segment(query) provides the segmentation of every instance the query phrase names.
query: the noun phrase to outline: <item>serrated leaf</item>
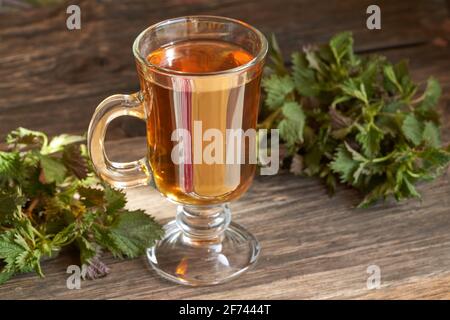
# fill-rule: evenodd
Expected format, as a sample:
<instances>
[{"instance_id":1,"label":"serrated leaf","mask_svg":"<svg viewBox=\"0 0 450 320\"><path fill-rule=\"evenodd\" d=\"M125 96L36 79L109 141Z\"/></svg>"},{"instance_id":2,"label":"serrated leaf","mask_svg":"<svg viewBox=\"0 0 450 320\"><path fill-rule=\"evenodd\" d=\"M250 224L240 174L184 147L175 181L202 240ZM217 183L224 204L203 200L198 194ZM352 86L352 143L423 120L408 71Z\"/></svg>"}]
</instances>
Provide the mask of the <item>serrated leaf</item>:
<instances>
[{"instance_id":1,"label":"serrated leaf","mask_svg":"<svg viewBox=\"0 0 450 320\"><path fill-rule=\"evenodd\" d=\"M441 143L440 134L438 127L432 122L428 120L425 124L423 132L423 139L427 145L431 146L432 147L440 147Z\"/></svg>"},{"instance_id":2,"label":"serrated leaf","mask_svg":"<svg viewBox=\"0 0 450 320\"><path fill-rule=\"evenodd\" d=\"M91 242L87 239L85 237L81 236L82 237L78 237L76 242L78 247L80 251L80 260L81 264L89 264L96 255L97 254L97 250L95 245L96 244Z\"/></svg>"},{"instance_id":3,"label":"serrated leaf","mask_svg":"<svg viewBox=\"0 0 450 320\"><path fill-rule=\"evenodd\" d=\"M377 201L381 199L385 199L391 192L392 194L392 190L390 190L390 185L387 183L380 183L371 189L364 197L362 201L358 204L358 208L366 208L368 207Z\"/></svg>"},{"instance_id":4,"label":"serrated leaf","mask_svg":"<svg viewBox=\"0 0 450 320\"><path fill-rule=\"evenodd\" d=\"M8 271L2 270L2 272L0 272L0 285L4 283L10 279L14 274L14 271Z\"/></svg>"},{"instance_id":5,"label":"serrated leaf","mask_svg":"<svg viewBox=\"0 0 450 320\"><path fill-rule=\"evenodd\" d=\"M277 75L281 75L282 76L286 74L287 74L287 70L284 64L284 61L282 53L275 36L276 35L272 34L270 39L269 48L269 56L271 61L274 66L274 71Z\"/></svg>"},{"instance_id":6,"label":"serrated leaf","mask_svg":"<svg viewBox=\"0 0 450 320\"><path fill-rule=\"evenodd\" d=\"M315 47L311 48L310 46L304 47L304 51L305 57L308 63L309 68L316 71L317 72L322 75L326 73L328 67L322 62L320 56L314 48Z\"/></svg>"},{"instance_id":7,"label":"serrated leaf","mask_svg":"<svg viewBox=\"0 0 450 320\"><path fill-rule=\"evenodd\" d=\"M347 142L344 142L345 148L349 151L351 155L353 160L360 162L366 162L368 161L367 158L366 158L357 151L350 146Z\"/></svg>"},{"instance_id":8,"label":"serrated leaf","mask_svg":"<svg viewBox=\"0 0 450 320\"><path fill-rule=\"evenodd\" d=\"M351 154L343 145L338 148L334 158L332 162L330 162L330 167L332 171L338 174L342 183L353 183L353 175L360 163L354 160Z\"/></svg>"},{"instance_id":9,"label":"serrated leaf","mask_svg":"<svg viewBox=\"0 0 450 320\"><path fill-rule=\"evenodd\" d=\"M352 56L353 54L353 38L351 33L349 32L342 32L332 37L330 41L329 42L330 47L333 54L337 63L340 64L342 59L346 56Z\"/></svg>"},{"instance_id":10,"label":"serrated leaf","mask_svg":"<svg viewBox=\"0 0 450 320\"><path fill-rule=\"evenodd\" d=\"M278 125L280 136L285 142L287 147L290 154L294 154L296 152L297 146L300 140L300 135L301 137L302 133L299 129L300 129L299 124L300 123L286 119L282 119Z\"/></svg>"},{"instance_id":11,"label":"serrated leaf","mask_svg":"<svg viewBox=\"0 0 450 320\"><path fill-rule=\"evenodd\" d=\"M423 124L417 120L417 118L413 115L415 114L408 114L405 118L402 125L402 131L405 137L415 145L419 145L422 141L423 133Z\"/></svg>"},{"instance_id":12,"label":"serrated leaf","mask_svg":"<svg viewBox=\"0 0 450 320\"><path fill-rule=\"evenodd\" d=\"M403 89L398 80L394 71L394 69L392 65L389 64L385 66L383 70L385 76L394 86L400 93L403 93Z\"/></svg>"},{"instance_id":13,"label":"serrated leaf","mask_svg":"<svg viewBox=\"0 0 450 320\"><path fill-rule=\"evenodd\" d=\"M21 148L21 147L34 145L40 147L45 146L48 140L47 136L42 132L31 130L24 128L20 127L10 132L7 136L6 141L9 145Z\"/></svg>"},{"instance_id":14,"label":"serrated leaf","mask_svg":"<svg viewBox=\"0 0 450 320\"><path fill-rule=\"evenodd\" d=\"M286 96L293 92L294 88L294 84L290 76L286 75L286 76L281 77L277 75L271 75L270 77L263 80L262 85L267 92L267 96L265 101L267 106L271 109L279 108L284 102Z\"/></svg>"},{"instance_id":15,"label":"serrated leaf","mask_svg":"<svg viewBox=\"0 0 450 320\"><path fill-rule=\"evenodd\" d=\"M151 247L163 234L163 230L159 224L157 224L151 216L147 215L142 210L130 211L125 210L118 215L112 225L107 228L103 226L95 224L93 226L97 242L106 247L114 256L123 257L121 256L134 257L139 256L145 252L146 248Z\"/></svg>"},{"instance_id":16,"label":"serrated leaf","mask_svg":"<svg viewBox=\"0 0 450 320\"><path fill-rule=\"evenodd\" d=\"M435 148L431 147L424 150L420 153L419 152L419 157L424 161L424 165L427 170L431 170L433 168L441 168L447 166L450 162L450 152L447 151L439 148Z\"/></svg>"},{"instance_id":17,"label":"serrated leaf","mask_svg":"<svg viewBox=\"0 0 450 320\"><path fill-rule=\"evenodd\" d=\"M54 183L59 183L63 182L67 171L66 167L58 160L48 155L41 154L39 155L40 165L43 173L44 181L40 181L46 184L56 182Z\"/></svg>"},{"instance_id":18,"label":"serrated leaf","mask_svg":"<svg viewBox=\"0 0 450 320\"><path fill-rule=\"evenodd\" d=\"M104 191L106 203L106 207L108 212L114 212L125 207L126 201L126 196L124 192L120 190L112 188L113 187L106 186Z\"/></svg>"},{"instance_id":19,"label":"serrated leaf","mask_svg":"<svg viewBox=\"0 0 450 320\"><path fill-rule=\"evenodd\" d=\"M88 207L98 206L99 207L103 206L105 202L104 195L105 197L105 191L98 188L91 187L80 186L77 190L80 196L80 199L85 206Z\"/></svg>"},{"instance_id":20,"label":"serrated leaf","mask_svg":"<svg viewBox=\"0 0 450 320\"><path fill-rule=\"evenodd\" d=\"M28 246L25 247L16 242L16 234L12 231L5 231L0 237L0 259L2 259L6 265L3 270L3 272L15 272L17 268L16 264L16 260L18 256L22 254L28 250Z\"/></svg>"},{"instance_id":21,"label":"serrated leaf","mask_svg":"<svg viewBox=\"0 0 450 320\"><path fill-rule=\"evenodd\" d=\"M63 163L71 173L81 180L87 178L88 170L88 166L86 158L82 156L81 150L80 149L80 145L75 144L71 144L63 148L62 161Z\"/></svg>"},{"instance_id":22,"label":"serrated leaf","mask_svg":"<svg viewBox=\"0 0 450 320\"><path fill-rule=\"evenodd\" d=\"M62 230L55 235L52 240L52 246L57 247L61 247L72 241L75 237L76 235L75 231L76 227L75 223L72 223L68 225Z\"/></svg>"},{"instance_id":23,"label":"serrated leaf","mask_svg":"<svg viewBox=\"0 0 450 320\"><path fill-rule=\"evenodd\" d=\"M368 99L364 84L362 82L358 84L358 83L351 79L349 79L341 84L340 87L344 93L357 99L361 101L366 105L368 105Z\"/></svg>"},{"instance_id":24,"label":"serrated leaf","mask_svg":"<svg viewBox=\"0 0 450 320\"><path fill-rule=\"evenodd\" d=\"M71 135L65 134L61 134L52 138L49 144L41 149L41 153L44 154L50 154L62 151L65 147L71 144L72 144L85 141L85 138L81 136Z\"/></svg>"},{"instance_id":25,"label":"serrated leaf","mask_svg":"<svg viewBox=\"0 0 450 320\"><path fill-rule=\"evenodd\" d=\"M441 87L439 83L434 77L430 77L427 82L427 86L423 95L423 99L421 103L419 104L418 108L422 111L426 111L428 110L436 107L439 99L441 95Z\"/></svg>"},{"instance_id":26,"label":"serrated leaf","mask_svg":"<svg viewBox=\"0 0 450 320\"><path fill-rule=\"evenodd\" d=\"M384 136L383 132L373 125L369 125L368 127L359 132L356 136L357 141L359 142L362 148L364 153L367 157L372 158L376 157L380 150L380 143Z\"/></svg>"},{"instance_id":27,"label":"serrated leaf","mask_svg":"<svg viewBox=\"0 0 450 320\"><path fill-rule=\"evenodd\" d=\"M16 193L12 194L13 193L5 193L0 190L0 225L4 223L11 223L14 219L14 215L19 211L21 206L25 204L25 199L23 196Z\"/></svg>"},{"instance_id":28,"label":"serrated leaf","mask_svg":"<svg viewBox=\"0 0 450 320\"><path fill-rule=\"evenodd\" d=\"M297 52L292 55L292 75L295 86L296 91L300 94L309 97L314 97L320 94L321 89L319 85L317 84L314 70L308 68L308 61L307 61L304 53L299 53Z\"/></svg>"},{"instance_id":29,"label":"serrated leaf","mask_svg":"<svg viewBox=\"0 0 450 320\"><path fill-rule=\"evenodd\" d=\"M4 184L11 180L20 181L24 174L25 174L20 155L18 152L4 152L0 151L0 188Z\"/></svg>"},{"instance_id":30,"label":"serrated leaf","mask_svg":"<svg viewBox=\"0 0 450 320\"><path fill-rule=\"evenodd\" d=\"M141 210L134 211L123 211L111 227L109 231L109 235L113 240L118 248L128 257L136 257L144 253L146 249L154 245L155 241L159 239L163 234L163 229L155 222L153 218L146 214Z\"/></svg>"},{"instance_id":31,"label":"serrated leaf","mask_svg":"<svg viewBox=\"0 0 450 320\"><path fill-rule=\"evenodd\" d=\"M406 197L410 197L421 198L420 194L418 192L414 186L409 180L407 177L404 177L403 182L403 186L405 191L403 196Z\"/></svg>"},{"instance_id":32,"label":"serrated leaf","mask_svg":"<svg viewBox=\"0 0 450 320\"><path fill-rule=\"evenodd\" d=\"M282 111L284 116L288 119L292 121L297 122L300 124L301 130L300 129L301 133L305 122L305 115L301 107L297 102L293 101L291 102L287 102L283 104Z\"/></svg>"}]
</instances>

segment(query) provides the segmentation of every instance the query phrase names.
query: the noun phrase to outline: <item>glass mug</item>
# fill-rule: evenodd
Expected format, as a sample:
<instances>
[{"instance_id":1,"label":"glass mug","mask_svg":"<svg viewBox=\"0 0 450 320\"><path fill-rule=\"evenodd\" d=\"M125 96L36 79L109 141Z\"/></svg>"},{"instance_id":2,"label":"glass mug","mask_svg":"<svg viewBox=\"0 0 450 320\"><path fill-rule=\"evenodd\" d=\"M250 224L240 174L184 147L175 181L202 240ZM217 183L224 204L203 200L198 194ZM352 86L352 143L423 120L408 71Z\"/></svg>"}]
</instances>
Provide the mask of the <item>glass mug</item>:
<instances>
[{"instance_id":1,"label":"glass mug","mask_svg":"<svg viewBox=\"0 0 450 320\"><path fill-rule=\"evenodd\" d=\"M129 95L114 95L107 98L98 105L91 121L88 132L88 150L97 175L114 187L125 188L143 185L155 186L160 193L171 201L178 204L176 219L165 225L165 236L146 252L149 262L161 276L178 283L190 285L205 285L216 284L235 278L255 263L260 251L260 246L254 236L237 224L231 222L231 214L228 203L242 195L250 187L256 168L256 163L248 160L256 149L249 139L236 139L237 143L231 143L232 133L256 130L259 105L261 76L268 45L262 33L243 22L228 18L211 16L188 16L163 21L147 28L134 41L133 47L140 83L140 92ZM111 162L105 154L104 141L107 126L114 119L124 115L136 117L145 121L147 128L147 156L142 159L126 163ZM213 140L216 147L213 152L206 152ZM203 155L209 155L214 159L204 159Z\"/></svg>"}]
</instances>

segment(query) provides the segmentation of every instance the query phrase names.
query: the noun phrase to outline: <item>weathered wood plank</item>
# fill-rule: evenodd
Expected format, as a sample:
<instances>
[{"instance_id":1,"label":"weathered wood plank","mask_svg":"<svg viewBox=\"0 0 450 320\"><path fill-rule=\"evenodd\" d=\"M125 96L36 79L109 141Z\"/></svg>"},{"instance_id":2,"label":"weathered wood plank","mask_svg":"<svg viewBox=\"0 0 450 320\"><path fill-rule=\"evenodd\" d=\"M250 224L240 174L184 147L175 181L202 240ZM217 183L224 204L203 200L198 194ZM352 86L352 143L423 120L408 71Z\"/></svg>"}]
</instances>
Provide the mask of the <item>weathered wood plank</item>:
<instances>
[{"instance_id":1,"label":"weathered wood plank","mask_svg":"<svg viewBox=\"0 0 450 320\"><path fill-rule=\"evenodd\" d=\"M259 239L263 248L262 256L256 267L237 281L218 286L192 289L175 285L161 279L148 267L144 258L127 261L113 260L108 254L105 260L110 266L113 273L104 279L83 282L81 290L67 290L65 267L76 262L72 255L64 254L55 260L44 263L45 279L39 279L31 275L18 276L0 287L0 298L105 298L174 299L195 298L202 299L225 298L259 299L268 298L281 299L316 298L320 299L408 297L417 298L450 298L449 284L444 281L450 277L450 217L448 210L450 203L450 177L448 173L435 182L422 185L423 201L379 204L368 210L353 209L358 200L358 194L352 190L340 187L334 198L327 197L323 186L315 179L282 175L270 177L258 177L249 191L242 199L232 204L235 220L249 228ZM162 198L156 191L145 188L129 190L128 196L132 208L145 208L162 222L174 217L175 206ZM112 157L121 158L126 153L141 154L142 148L140 137L112 142L109 149ZM367 267L374 264L381 268L381 288L374 291L366 289Z\"/></svg>"},{"instance_id":2,"label":"weathered wood plank","mask_svg":"<svg viewBox=\"0 0 450 320\"><path fill-rule=\"evenodd\" d=\"M354 30L357 50L372 50L427 42L434 36L427 33L431 26L437 28L447 13L443 0L427 1L381 1L383 16L382 31L370 31L365 28L365 9L372 2L355 0L342 2L336 0L324 2L308 0L286 0L282 1L258 0L238 1L234 0L218 1L195 0L186 4L178 0L138 1L129 0L112 3L108 1L79 1L82 12L82 29L78 31L67 31L65 24L66 15L64 5L48 9L26 10L21 13L3 14L0 23L0 139L18 124L34 129L44 130L51 134L63 132L81 132L85 131L94 108L105 97L114 93L126 93L139 90L131 49L132 42L138 33L149 25L166 18L191 14L209 14L229 16L247 21L268 34L274 31L287 54L305 43L324 41L337 31Z\"/></svg>"}]
</instances>

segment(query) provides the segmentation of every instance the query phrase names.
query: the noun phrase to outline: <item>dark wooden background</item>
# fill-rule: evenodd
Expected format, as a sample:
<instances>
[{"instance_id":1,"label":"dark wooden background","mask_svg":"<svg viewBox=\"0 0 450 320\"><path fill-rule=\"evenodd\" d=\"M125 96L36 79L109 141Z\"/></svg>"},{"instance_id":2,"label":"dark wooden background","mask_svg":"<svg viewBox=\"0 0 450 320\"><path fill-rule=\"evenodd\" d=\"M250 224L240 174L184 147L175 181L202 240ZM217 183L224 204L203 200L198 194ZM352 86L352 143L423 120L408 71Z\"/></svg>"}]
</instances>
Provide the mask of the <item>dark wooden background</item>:
<instances>
[{"instance_id":1,"label":"dark wooden background","mask_svg":"<svg viewBox=\"0 0 450 320\"><path fill-rule=\"evenodd\" d=\"M444 142L450 142L450 1L440 0L423 1L309 0L248 0L163 0L141 1L126 0L122 1L71 1L47 7L18 6L6 1L0 9L0 140L4 138L7 132L19 126L45 131L52 135L64 132L77 133L85 132L94 109L102 99L114 93L127 93L137 91L138 87L131 46L135 36L149 25L166 18L192 14L213 14L241 19L257 27L267 34L275 33L288 59L290 53L308 43L325 41L336 32L350 29L354 33L357 51L361 53L380 52L395 61L408 57L415 80L423 82L430 74L439 79L443 88L443 96L439 106L442 116ZM232 206L235 220L247 226L261 241L263 252L258 265L237 281L215 287L186 288L162 280L148 268L144 259L121 261L105 257L113 272L104 279L83 282L81 290L67 290L65 268L76 261L70 254L64 254L55 260L44 263L45 280L31 275L21 275L0 287L0 298L138 298L142 299L291 298L450 298L450 180L447 174L435 182L421 186L423 201L379 204L368 210L353 209L359 194L341 187L334 198L329 198L318 180L284 175L257 178L249 192ZM114 160L130 160L143 154L144 139L129 132L130 120L118 119L109 130L108 151ZM174 216L174 207L152 190L134 189L128 193L131 206L145 208L163 222ZM381 6L382 29L370 31L365 28L366 9L371 3ZM80 4L82 20L81 30L68 31L66 27L66 6ZM381 289L367 290L367 267L373 263L381 267Z\"/></svg>"}]
</instances>

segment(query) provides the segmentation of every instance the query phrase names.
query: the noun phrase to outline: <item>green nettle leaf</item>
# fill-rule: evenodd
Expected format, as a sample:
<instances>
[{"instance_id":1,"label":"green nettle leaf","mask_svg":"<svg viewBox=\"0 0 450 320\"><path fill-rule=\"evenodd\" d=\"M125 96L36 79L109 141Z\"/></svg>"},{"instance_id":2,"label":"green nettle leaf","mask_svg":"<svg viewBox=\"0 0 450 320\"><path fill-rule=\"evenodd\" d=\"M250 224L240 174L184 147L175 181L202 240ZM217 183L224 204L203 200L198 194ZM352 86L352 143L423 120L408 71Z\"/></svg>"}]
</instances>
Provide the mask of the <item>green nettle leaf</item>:
<instances>
[{"instance_id":1,"label":"green nettle leaf","mask_svg":"<svg viewBox=\"0 0 450 320\"><path fill-rule=\"evenodd\" d=\"M10 279L14 274L14 271L8 271L2 270L4 271L0 272L0 285L4 283Z\"/></svg>"},{"instance_id":2,"label":"green nettle leaf","mask_svg":"<svg viewBox=\"0 0 450 320\"><path fill-rule=\"evenodd\" d=\"M403 133L407 139L411 141L414 145L418 146L422 142L423 132L423 124L413 115L415 114L408 114L405 118L403 122L402 129Z\"/></svg>"},{"instance_id":3,"label":"green nettle leaf","mask_svg":"<svg viewBox=\"0 0 450 320\"><path fill-rule=\"evenodd\" d=\"M66 167L58 160L52 157L47 155L41 154L39 157L42 170L44 175L45 183L52 183L54 182L59 183L63 182L66 175L67 171Z\"/></svg>"},{"instance_id":4,"label":"green nettle leaf","mask_svg":"<svg viewBox=\"0 0 450 320\"><path fill-rule=\"evenodd\" d=\"M156 240L163 235L163 229L151 218L142 211L141 210L131 211L127 211L125 210L120 213L112 224L108 229L99 225L94 225L97 241L109 249L114 255L119 257L126 256L132 258L143 254L147 248L153 246Z\"/></svg>"},{"instance_id":5,"label":"green nettle leaf","mask_svg":"<svg viewBox=\"0 0 450 320\"><path fill-rule=\"evenodd\" d=\"M420 194L419 194L414 186L409 180L407 177L404 177L402 183L402 187L406 189L407 194L410 196L418 198L421 198Z\"/></svg>"},{"instance_id":6,"label":"green nettle leaf","mask_svg":"<svg viewBox=\"0 0 450 320\"><path fill-rule=\"evenodd\" d=\"M364 84L362 82L358 85L359 84L355 81L351 79L349 79L342 84L341 87L344 93L357 99L361 101L366 105L368 105L368 98L366 93Z\"/></svg>"},{"instance_id":7,"label":"green nettle leaf","mask_svg":"<svg viewBox=\"0 0 450 320\"><path fill-rule=\"evenodd\" d=\"M70 224L55 235L52 240L52 244L56 247L60 247L71 241L75 238L76 235L75 231L76 227L75 223Z\"/></svg>"},{"instance_id":8,"label":"green nettle leaf","mask_svg":"<svg viewBox=\"0 0 450 320\"><path fill-rule=\"evenodd\" d=\"M285 76L281 77L276 75L273 75L263 80L262 85L266 90L267 93L266 104L272 109L280 107L284 102L286 96L293 92L294 88L294 84L292 80L289 76Z\"/></svg>"},{"instance_id":9,"label":"green nettle leaf","mask_svg":"<svg viewBox=\"0 0 450 320\"><path fill-rule=\"evenodd\" d=\"M22 163L19 152L4 152L0 151L0 186L6 183L10 180L17 180L21 178L24 173L24 169Z\"/></svg>"},{"instance_id":10,"label":"green nettle leaf","mask_svg":"<svg viewBox=\"0 0 450 320\"><path fill-rule=\"evenodd\" d=\"M435 107L441 95L441 87L439 83L434 77L430 77L427 82L427 86L425 91L423 95L423 99L419 106L418 105L419 110L425 111L427 110Z\"/></svg>"},{"instance_id":11,"label":"green nettle leaf","mask_svg":"<svg viewBox=\"0 0 450 320\"><path fill-rule=\"evenodd\" d=\"M428 120L425 124L423 132L423 139L427 145L431 146L432 147L440 147L441 143L440 137L440 133L438 128L433 122L429 121Z\"/></svg>"},{"instance_id":12,"label":"green nettle leaf","mask_svg":"<svg viewBox=\"0 0 450 320\"><path fill-rule=\"evenodd\" d=\"M433 169L438 169L442 168L446 166L450 163L450 152L437 148L427 148L419 154L420 160L421 158L424 162L424 168L428 171L432 170Z\"/></svg>"},{"instance_id":13,"label":"green nettle leaf","mask_svg":"<svg viewBox=\"0 0 450 320\"><path fill-rule=\"evenodd\" d=\"M19 148L32 145L39 147L47 145L48 140L47 135L41 132L37 131L30 130L25 128L20 127L11 132L7 135L6 142L11 145L15 146Z\"/></svg>"},{"instance_id":14,"label":"green nettle leaf","mask_svg":"<svg viewBox=\"0 0 450 320\"><path fill-rule=\"evenodd\" d=\"M116 211L125 207L126 201L126 197L124 192L110 187L106 185L105 192L105 197L107 209L110 212Z\"/></svg>"},{"instance_id":15,"label":"green nettle leaf","mask_svg":"<svg viewBox=\"0 0 450 320\"><path fill-rule=\"evenodd\" d=\"M398 80L394 71L394 69L392 65L386 65L384 68L384 74L387 78L396 88L400 93L403 93L403 89Z\"/></svg>"},{"instance_id":16,"label":"green nettle leaf","mask_svg":"<svg viewBox=\"0 0 450 320\"><path fill-rule=\"evenodd\" d=\"M351 153L347 149L345 146L342 145L337 148L337 152L334 158L334 160L330 163L330 167L332 171L338 174L342 183L352 183L353 179L353 174L357 169L360 163L354 160Z\"/></svg>"},{"instance_id":17,"label":"green nettle leaf","mask_svg":"<svg viewBox=\"0 0 450 320\"><path fill-rule=\"evenodd\" d=\"M81 180L87 178L88 172L88 166L86 158L82 155L80 145L75 144L71 144L63 147L62 161L71 173Z\"/></svg>"},{"instance_id":18,"label":"green nettle leaf","mask_svg":"<svg viewBox=\"0 0 450 320\"><path fill-rule=\"evenodd\" d=\"M124 211L119 215L117 219L113 224L110 230L110 235L117 246L123 253L129 257L135 257L145 253L146 248L153 246L156 240L164 234L162 228L151 219L141 210L137 210L135 211Z\"/></svg>"},{"instance_id":19,"label":"green nettle leaf","mask_svg":"<svg viewBox=\"0 0 450 320\"><path fill-rule=\"evenodd\" d=\"M41 151L42 154L50 154L62 151L64 147L74 143L83 142L85 141L85 138L81 136L70 135L66 134L62 134L54 137L47 146L44 146Z\"/></svg>"},{"instance_id":20,"label":"green nettle leaf","mask_svg":"<svg viewBox=\"0 0 450 320\"><path fill-rule=\"evenodd\" d=\"M282 139L286 141L288 147L291 151L294 150L297 144L303 142L303 133L305 122L305 115L301 107L298 103L293 101L294 102L286 102L282 108L282 112L285 118L279 123L278 127L280 131L280 135Z\"/></svg>"},{"instance_id":21,"label":"green nettle leaf","mask_svg":"<svg viewBox=\"0 0 450 320\"><path fill-rule=\"evenodd\" d=\"M310 68L316 71L320 74L323 74L327 71L323 69L327 68L326 67L322 62L319 54L318 54L309 47L305 47L307 48L304 48L305 53L305 57L307 61Z\"/></svg>"},{"instance_id":22,"label":"green nettle leaf","mask_svg":"<svg viewBox=\"0 0 450 320\"><path fill-rule=\"evenodd\" d=\"M353 38L351 33L349 32L343 32L331 38L330 43L330 47L335 59L338 64L341 64L341 60L346 56L352 56L353 54Z\"/></svg>"},{"instance_id":23,"label":"green nettle leaf","mask_svg":"<svg viewBox=\"0 0 450 320\"><path fill-rule=\"evenodd\" d=\"M282 110L284 116L288 119L302 124L300 129L303 129L304 124L305 120L305 115L301 107L297 102L293 101L291 102L287 102L283 105Z\"/></svg>"},{"instance_id":24,"label":"green nettle leaf","mask_svg":"<svg viewBox=\"0 0 450 320\"><path fill-rule=\"evenodd\" d=\"M418 94L418 86L411 77L406 60L393 64L382 55L367 55L360 57L353 53L353 39L351 33L345 32L336 35L325 45L305 45L302 51L293 53L291 68L281 67L283 54L278 49L275 56L277 73L270 73L274 68L269 67L267 75L263 81L266 99L261 128L279 128L282 141L287 149L288 163L291 163L291 171L321 178L333 194L337 179L359 190L364 197L359 207L366 207L381 199L393 197L397 200L419 197L415 184L421 181L430 180L442 173L450 161L450 146L442 147L439 131L439 116L436 108L441 91L438 81L430 76L426 88L422 94Z\"/></svg>"},{"instance_id":25,"label":"green nettle leaf","mask_svg":"<svg viewBox=\"0 0 450 320\"><path fill-rule=\"evenodd\" d=\"M84 237L79 237L77 240L77 244L80 251L80 262L83 264L89 264L92 258L94 258L97 254L97 252L95 244L91 242L87 239Z\"/></svg>"},{"instance_id":26,"label":"green nettle leaf","mask_svg":"<svg viewBox=\"0 0 450 320\"><path fill-rule=\"evenodd\" d=\"M390 186L389 183L381 183L372 188L365 196L361 202L358 206L360 208L367 208L378 200L381 199L385 199L392 191Z\"/></svg>"},{"instance_id":27,"label":"green nettle leaf","mask_svg":"<svg viewBox=\"0 0 450 320\"><path fill-rule=\"evenodd\" d=\"M292 55L292 64L293 62L292 70L292 74L295 86L296 91L300 94L309 97L314 97L318 95L320 91L320 87L317 84L314 71L308 68L307 69L308 63L306 59L305 55L297 52Z\"/></svg>"},{"instance_id":28,"label":"green nettle leaf","mask_svg":"<svg viewBox=\"0 0 450 320\"><path fill-rule=\"evenodd\" d=\"M0 224L12 222L14 219L14 215L20 210L21 206L25 204L25 199L22 195L15 193L4 193L0 190Z\"/></svg>"},{"instance_id":29,"label":"green nettle leaf","mask_svg":"<svg viewBox=\"0 0 450 320\"><path fill-rule=\"evenodd\" d=\"M282 119L284 120L281 120L278 126L280 136L286 143L286 145L291 153L292 153L296 151L297 145L300 141L299 140L299 136L303 133L299 132L299 123L297 122L286 119Z\"/></svg>"},{"instance_id":30,"label":"green nettle leaf","mask_svg":"<svg viewBox=\"0 0 450 320\"><path fill-rule=\"evenodd\" d=\"M361 144L363 150L365 155L370 158L374 158L378 154L380 150L380 143L384 136L383 132L379 129L373 125L369 125L369 128L365 130L359 132L356 136L357 141Z\"/></svg>"},{"instance_id":31,"label":"green nettle leaf","mask_svg":"<svg viewBox=\"0 0 450 320\"><path fill-rule=\"evenodd\" d=\"M274 67L273 68L276 74L280 75L284 75L288 73L287 69L284 64L284 59L277 41L274 34L271 35L269 50L269 53L270 59Z\"/></svg>"},{"instance_id":32,"label":"green nettle leaf","mask_svg":"<svg viewBox=\"0 0 450 320\"><path fill-rule=\"evenodd\" d=\"M17 257L27 250L29 248L22 246L15 241L15 236L12 231L8 231L0 235L0 259L3 259L6 264L5 269L9 270L14 269Z\"/></svg>"},{"instance_id":33,"label":"green nettle leaf","mask_svg":"<svg viewBox=\"0 0 450 320\"><path fill-rule=\"evenodd\" d=\"M80 199L84 205L88 207L92 207L96 206L100 207L103 205L104 201L105 191L97 188L90 187L80 186L77 190L80 196Z\"/></svg>"}]
</instances>

